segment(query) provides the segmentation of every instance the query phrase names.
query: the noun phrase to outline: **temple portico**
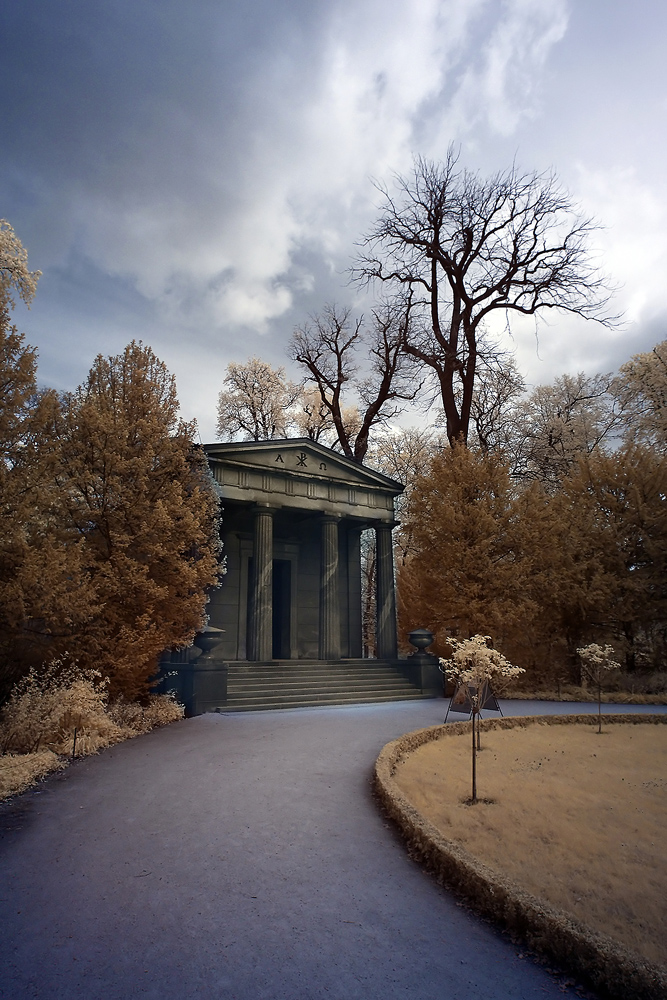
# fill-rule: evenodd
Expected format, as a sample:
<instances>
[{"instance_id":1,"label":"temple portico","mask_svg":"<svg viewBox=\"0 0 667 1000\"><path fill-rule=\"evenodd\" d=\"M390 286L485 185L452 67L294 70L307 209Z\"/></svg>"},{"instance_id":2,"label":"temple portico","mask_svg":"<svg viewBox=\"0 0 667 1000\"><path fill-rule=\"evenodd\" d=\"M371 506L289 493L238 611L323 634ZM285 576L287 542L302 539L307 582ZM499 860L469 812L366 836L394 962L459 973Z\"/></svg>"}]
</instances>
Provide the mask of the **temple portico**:
<instances>
[{"instance_id":1,"label":"temple portico","mask_svg":"<svg viewBox=\"0 0 667 1000\"><path fill-rule=\"evenodd\" d=\"M220 587L210 592L209 626L190 649L169 651L163 659L163 690L173 690L191 713L394 700L431 696L443 690L436 658L398 660L393 554L394 498L403 491L402 485L306 438L268 441L222 443L203 446L222 502L222 537L226 571ZM376 658L363 658L362 615L362 532L374 530L376 562Z\"/></svg>"},{"instance_id":2,"label":"temple portico","mask_svg":"<svg viewBox=\"0 0 667 1000\"><path fill-rule=\"evenodd\" d=\"M221 587L212 593L209 608L210 624L225 630L215 657L231 661L262 661L298 659L327 660L362 657L361 573L361 531L375 528L377 552L377 656L395 660L397 651L392 534L394 522L393 500L402 490L402 485L306 438L277 441L240 442L204 446L223 505L222 533L227 570Z\"/></svg>"}]
</instances>

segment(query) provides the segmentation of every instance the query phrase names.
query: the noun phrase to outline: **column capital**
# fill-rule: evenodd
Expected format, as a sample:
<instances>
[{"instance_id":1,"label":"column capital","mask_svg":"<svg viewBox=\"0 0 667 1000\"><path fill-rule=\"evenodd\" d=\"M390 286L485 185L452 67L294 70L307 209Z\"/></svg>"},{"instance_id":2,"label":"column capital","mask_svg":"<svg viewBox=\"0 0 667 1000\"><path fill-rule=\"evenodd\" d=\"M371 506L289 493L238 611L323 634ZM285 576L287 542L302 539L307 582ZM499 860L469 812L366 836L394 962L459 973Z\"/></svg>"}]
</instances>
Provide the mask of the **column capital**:
<instances>
[{"instance_id":1,"label":"column capital","mask_svg":"<svg viewBox=\"0 0 667 1000\"><path fill-rule=\"evenodd\" d=\"M400 521L392 519L393 520L377 520L370 523L370 527L377 529L381 528L385 528L391 530L400 525Z\"/></svg>"}]
</instances>

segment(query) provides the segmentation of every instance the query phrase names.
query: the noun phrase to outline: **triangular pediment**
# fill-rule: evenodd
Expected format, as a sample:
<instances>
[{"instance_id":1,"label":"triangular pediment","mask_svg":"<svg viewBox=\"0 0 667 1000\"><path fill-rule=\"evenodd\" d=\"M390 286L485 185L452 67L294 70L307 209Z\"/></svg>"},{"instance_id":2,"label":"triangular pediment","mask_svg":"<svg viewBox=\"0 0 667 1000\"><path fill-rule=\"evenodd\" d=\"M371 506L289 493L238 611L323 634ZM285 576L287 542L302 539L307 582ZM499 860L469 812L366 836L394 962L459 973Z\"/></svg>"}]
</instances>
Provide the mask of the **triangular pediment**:
<instances>
[{"instance_id":1,"label":"triangular pediment","mask_svg":"<svg viewBox=\"0 0 667 1000\"><path fill-rule=\"evenodd\" d=\"M351 487L380 490L395 496L403 491L403 485L376 471L355 463L339 453L306 438L261 441L221 443L204 445L204 450L210 462L288 475L305 479L325 480L344 483Z\"/></svg>"}]
</instances>

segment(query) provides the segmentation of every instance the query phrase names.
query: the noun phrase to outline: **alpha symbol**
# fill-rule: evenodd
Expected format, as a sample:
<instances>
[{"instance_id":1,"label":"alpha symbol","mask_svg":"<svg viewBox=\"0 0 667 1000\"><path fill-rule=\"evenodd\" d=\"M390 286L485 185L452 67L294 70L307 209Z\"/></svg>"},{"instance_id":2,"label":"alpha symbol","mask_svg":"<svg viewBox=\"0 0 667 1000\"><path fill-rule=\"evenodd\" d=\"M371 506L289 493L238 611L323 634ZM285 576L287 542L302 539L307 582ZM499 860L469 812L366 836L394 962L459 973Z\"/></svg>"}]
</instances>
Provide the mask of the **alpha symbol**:
<instances>
[{"instance_id":1,"label":"alpha symbol","mask_svg":"<svg viewBox=\"0 0 667 1000\"><path fill-rule=\"evenodd\" d=\"M275 462L279 462L283 464L284 464L284 461L281 454L278 454L277 459L276 457Z\"/></svg>"}]
</instances>

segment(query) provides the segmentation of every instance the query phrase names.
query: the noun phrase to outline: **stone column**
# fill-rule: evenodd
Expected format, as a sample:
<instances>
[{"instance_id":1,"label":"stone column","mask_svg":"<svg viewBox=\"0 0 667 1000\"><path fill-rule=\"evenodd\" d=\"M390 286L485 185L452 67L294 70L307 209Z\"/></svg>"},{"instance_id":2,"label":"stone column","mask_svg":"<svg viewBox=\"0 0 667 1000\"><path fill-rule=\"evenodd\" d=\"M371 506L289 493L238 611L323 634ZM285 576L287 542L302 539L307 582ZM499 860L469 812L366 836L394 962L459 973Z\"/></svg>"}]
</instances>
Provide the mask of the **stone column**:
<instances>
[{"instance_id":1,"label":"stone column","mask_svg":"<svg viewBox=\"0 0 667 1000\"><path fill-rule=\"evenodd\" d=\"M338 526L339 518L335 516L322 517L321 554L319 636L319 659L340 659L340 620L338 566Z\"/></svg>"},{"instance_id":2,"label":"stone column","mask_svg":"<svg viewBox=\"0 0 667 1000\"><path fill-rule=\"evenodd\" d=\"M273 544L273 518L274 510L267 505L258 504L254 509L253 556L253 568L251 584L251 599L250 626L248 640L248 659L256 661L272 660L273 645L272 628L272 592Z\"/></svg>"},{"instance_id":3,"label":"stone column","mask_svg":"<svg viewBox=\"0 0 667 1000\"><path fill-rule=\"evenodd\" d=\"M377 591L376 647L378 659L396 659L398 655L397 639L396 606L394 578L392 530L396 522L377 523L375 527L376 539L376 581Z\"/></svg>"},{"instance_id":4,"label":"stone column","mask_svg":"<svg viewBox=\"0 0 667 1000\"><path fill-rule=\"evenodd\" d=\"M347 523L348 550L348 648L347 655L352 658L362 658L362 598L361 575L361 539L362 527L354 523Z\"/></svg>"}]
</instances>

